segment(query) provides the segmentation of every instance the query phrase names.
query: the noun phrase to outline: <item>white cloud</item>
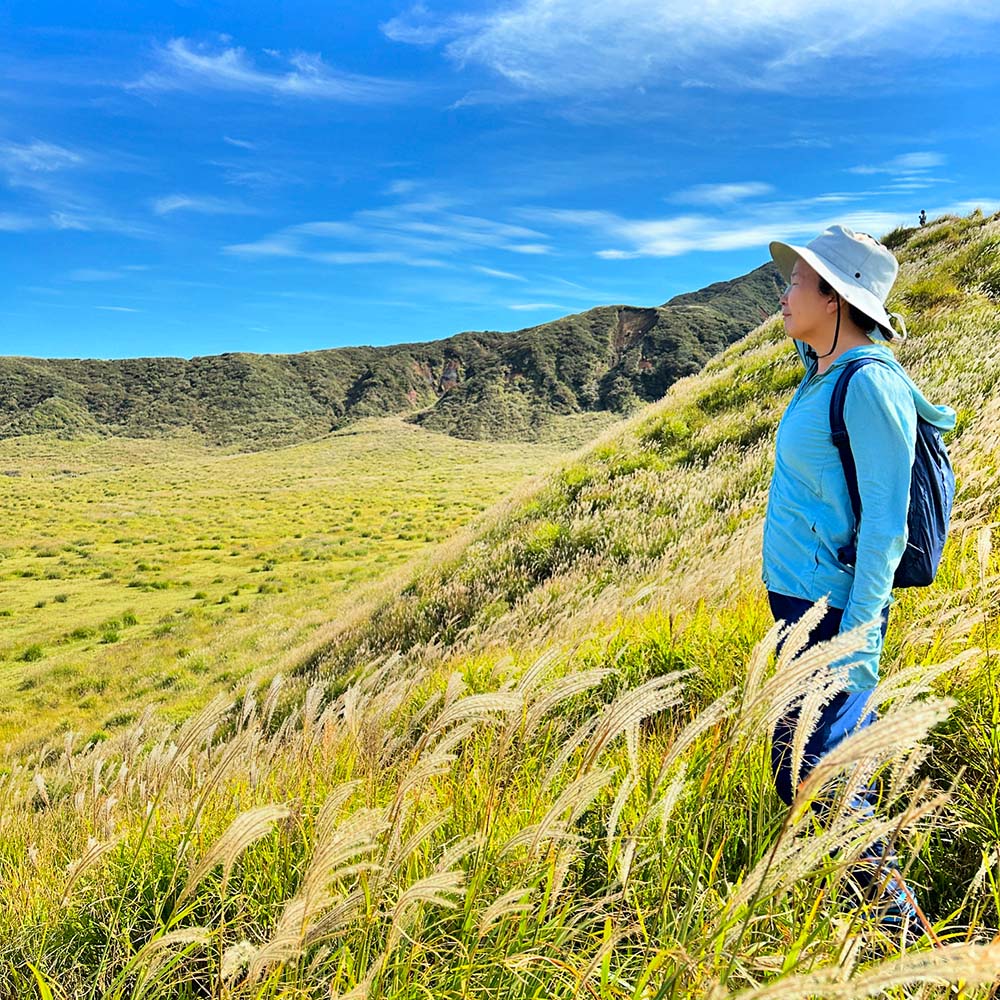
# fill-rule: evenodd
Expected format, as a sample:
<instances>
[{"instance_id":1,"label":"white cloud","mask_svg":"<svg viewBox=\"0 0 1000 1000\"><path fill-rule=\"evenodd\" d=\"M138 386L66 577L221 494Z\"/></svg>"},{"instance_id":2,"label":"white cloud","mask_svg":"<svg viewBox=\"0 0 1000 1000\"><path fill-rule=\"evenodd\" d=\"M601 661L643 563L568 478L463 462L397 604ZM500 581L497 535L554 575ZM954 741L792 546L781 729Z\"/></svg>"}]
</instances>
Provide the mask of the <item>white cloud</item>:
<instances>
[{"instance_id":1,"label":"white cloud","mask_svg":"<svg viewBox=\"0 0 1000 1000\"><path fill-rule=\"evenodd\" d=\"M405 179L400 179L391 182L385 189L386 193L393 196L401 196L409 194L416 190L421 185L417 181Z\"/></svg>"},{"instance_id":2,"label":"white cloud","mask_svg":"<svg viewBox=\"0 0 1000 1000\"><path fill-rule=\"evenodd\" d=\"M93 308L100 310L124 313L138 313L142 311L136 308L108 305L98 305Z\"/></svg>"},{"instance_id":3,"label":"white cloud","mask_svg":"<svg viewBox=\"0 0 1000 1000\"><path fill-rule=\"evenodd\" d=\"M243 214L252 213L251 209L244 205L210 196L196 196L180 194L174 194L155 199L152 203L152 210L159 215L165 215L178 211L186 211L207 214Z\"/></svg>"},{"instance_id":4,"label":"white cloud","mask_svg":"<svg viewBox=\"0 0 1000 1000\"><path fill-rule=\"evenodd\" d=\"M609 212L583 212L551 210L546 213L552 220L587 230L594 245L613 241L619 245L595 250L597 257L610 260L632 259L642 257L674 257L690 252L716 252L758 248L766 255L767 244L773 239L796 240L813 237L835 222L877 235L887 232L899 225L913 222L912 214L862 209L842 210L835 217L824 214L822 205L817 206L814 199L805 199L801 202L773 203L744 208L736 218L710 214L688 214L663 218L631 219Z\"/></svg>"},{"instance_id":5,"label":"white cloud","mask_svg":"<svg viewBox=\"0 0 1000 1000\"><path fill-rule=\"evenodd\" d=\"M772 185L762 182L749 181L712 184L700 184L680 192L673 196L671 200L693 204L726 206L737 202L770 194L774 189Z\"/></svg>"},{"instance_id":6,"label":"white cloud","mask_svg":"<svg viewBox=\"0 0 1000 1000\"><path fill-rule=\"evenodd\" d=\"M69 278L74 281L87 282L100 282L116 280L122 278L123 274L119 270L88 268L73 269L69 274Z\"/></svg>"},{"instance_id":7,"label":"white cloud","mask_svg":"<svg viewBox=\"0 0 1000 1000\"><path fill-rule=\"evenodd\" d=\"M257 148L256 144L248 140L232 137L228 136L223 136L223 141L235 147L247 150L256 150Z\"/></svg>"},{"instance_id":8,"label":"white cloud","mask_svg":"<svg viewBox=\"0 0 1000 1000\"><path fill-rule=\"evenodd\" d=\"M534 302L530 303L523 303L509 304L507 308L517 311L533 311L563 309L569 310L571 307L564 306L557 303L543 302Z\"/></svg>"},{"instance_id":9,"label":"white cloud","mask_svg":"<svg viewBox=\"0 0 1000 1000\"><path fill-rule=\"evenodd\" d=\"M301 255L299 242L288 234L277 234L254 242L230 245L224 248L227 253L243 256L285 256L292 257Z\"/></svg>"},{"instance_id":10,"label":"white cloud","mask_svg":"<svg viewBox=\"0 0 1000 1000\"><path fill-rule=\"evenodd\" d=\"M943 166L946 162L946 157L941 154L929 151L917 151L899 155L887 161L876 164L863 164L848 168L848 172L859 175L871 175L884 174L905 177L915 177L924 175L928 170Z\"/></svg>"},{"instance_id":11,"label":"white cloud","mask_svg":"<svg viewBox=\"0 0 1000 1000\"><path fill-rule=\"evenodd\" d=\"M79 152L57 144L35 139L25 143L0 143L0 168L10 187L28 189L52 200L67 200L69 194L61 175L71 170L84 166L88 161L88 157Z\"/></svg>"},{"instance_id":12,"label":"white cloud","mask_svg":"<svg viewBox=\"0 0 1000 1000\"><path fill-rule=\"evenodd\" d=\"M524 244L512 244L504 248L516 253L528 255L540 255L549 254L553 251L549 245L534 243L526 243Z\"/></svg>"},{"instance_id":13,"label":"white cloud","mask_svg":"<svg viewBox=\"0 0 1000 1000\"><path fill-rule=\"evenodd\" d=\"M457 212L453 200L432 195L417 200L402 202L381 208L362 210L345 220L320 220L294 225L254 242L227 246L226 253L248 256L291 256L337 264L370 263L403 263L418 267L443 266L443 260L483 249L499 250L520 255L544 255L552 252L546 234L528 226ZM510 272L494 271L494 276L506 275Z\"/></svg>"},{"instance_id":14,"label":"white cloud","mask_svg":"<svg viewBox=\"0 0 1000 1000\"><path fill-rule=\"evenodd\" d=\"M267 55L274 62L282 61L282 65L271 68L259 68L242 48L229 46L214 50L184 38L174 38L157 51L158 67L127 86L137 91L221 91L257 94L274 97L341 101L351 103L373 103L400 99L411 91L411 86L396 81L341 72L327 65L318 54L298 52L284 60L278 52Z\"/></svg>"},{"instance_id":15,"label":"white cloud","mask_svg":"<svg viewBox=\"0 0 1000 1000\"><path fill-rule=\"evenodd\" d=\"M83 155L68 148L44 141L36 140L29 143L21 144L11 143L0 145L0 163L14 175L23 172L36 173L50 173L82 165L87 160Z\"/></svg>"},{"instance_id":16,"label":"white cloud","mask_svg":"<svg viewBox=\"0 0 1000 1000\"><path fill-rule=\"evenodd\" d=\"M526 277L514 273L485 266L474 266L472 269L485 275L502 279L523 282L527 281Z\"/></svg>"},{"instance_id":17,"label":"white cloud","mask_svg":"<svg viewBox=\"0 0 1000 1000\"><path fill-rule=\"evenodd\" d=\"M416 267L438 268L447 266L444 262L428 257L411 256L401 252L381 251L336 251L314 253L309 255L311 259L324 263L343 265L374 264L393 263Z\"/></svg>"},{"instance_id":18,"label":"white cloud","mask_svg":"<svg viewBox=\"0 0 1000 1000\"><path fill-rule=\"evenodd\" d=\"M416 45L429 46L454 37L461 31L460 26L465 19L458 19L452 22L440 21L435 23L429 10L424 3L417 3L406 13L393 18L381 24L380 29L390 40Z\"/></svg>"},{"instance_id":19,"label":"white cloud","mask_svg":"<svg viewBox=\"0 0 1000 1000\"><path fill-rule=\"evenodd\" d=\"M39 221L35 218L15 213L0 212L0 231L7 232L22 232L40 228Z\"/></svg>"},{"instance_id":20,"label":"white cloud","mask_svg":"<svg viewBox=\"0 0 1000 1000\"><path fill-rule=\"evenodd\" d=\"M63 211L55 211L49 214L49 220L54 228L61 230L69 230L88 231L91 227L86 220L77 215Z\"/></svg>"},{"instance_id":21,"label":"white cloud","mask_svg":"<svg viewBox=\"0 0 1000 1000\"><path fill-rule=\"evenodd\" d=\"M816 0L809 4L790 4L785 0L703 0L697 4L643 0L517 0L477 15L436 16L422 3L381 25L384 34L395 41L420 45L445 44L445 52L457 65L480 64L524 91L568 95L617 91L665 82L698 87L784 88L805 77L825 86L840 86L846 79L845 61L861 61L889 53L930 54L986 46L978 23L999 18L1000 12L975 0L888 0L876 5L864 0ZM838 74L828 71L837 60Z\"/></svg>"}]
</instances>

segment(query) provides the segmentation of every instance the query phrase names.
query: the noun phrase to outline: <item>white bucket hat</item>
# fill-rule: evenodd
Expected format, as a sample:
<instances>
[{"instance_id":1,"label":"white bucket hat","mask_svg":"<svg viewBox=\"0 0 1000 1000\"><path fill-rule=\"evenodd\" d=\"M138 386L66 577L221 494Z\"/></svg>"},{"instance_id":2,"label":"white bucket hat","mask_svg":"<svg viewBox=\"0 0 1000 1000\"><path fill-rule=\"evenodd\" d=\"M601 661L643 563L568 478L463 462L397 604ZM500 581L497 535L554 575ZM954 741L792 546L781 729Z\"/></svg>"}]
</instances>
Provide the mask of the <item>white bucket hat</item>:
<instances>
[{"instance_id":1,"label":"white bucket hat","mask_svg":"<svg viewBox=\"0 0 1000 1000\"><path fill-rule=\"evenodd\" d=\"M888 339L906 339L906 326L899 313L887 313L884 304L898 273L899 265L891 251L867 234L857 233L843 225L832 225L804 247L776 241L769 243L771 256L785 280L789 282L796 259L800 258L806 262L836 290L846 302L856 307L874 322ZM898 323L898 328L893 325L894 318Z\"/></svg>"}]
</instances>

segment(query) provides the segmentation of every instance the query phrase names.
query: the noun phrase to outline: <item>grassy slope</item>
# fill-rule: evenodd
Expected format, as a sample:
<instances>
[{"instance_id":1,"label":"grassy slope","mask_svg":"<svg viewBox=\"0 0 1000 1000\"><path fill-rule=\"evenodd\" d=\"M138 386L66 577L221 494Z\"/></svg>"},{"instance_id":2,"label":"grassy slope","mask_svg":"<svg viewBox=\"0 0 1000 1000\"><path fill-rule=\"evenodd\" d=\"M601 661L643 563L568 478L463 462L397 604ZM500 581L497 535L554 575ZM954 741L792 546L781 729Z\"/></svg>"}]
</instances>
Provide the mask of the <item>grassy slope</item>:
<instances>
[{"instance_id":1,"label":"grassy slope","mask_svg":"<svg viewBox=\"0 0 1000 1000\"><path fill-rule=\"evenodd\" d=\"M774 425L796 376L787 345L772 321L536 491L509 502L472 542L441 551L433 567L345 627L303 665L300 677L247 698L236 713L220 703L151 751L137 734L69 755L10 764L3 832L4 892L20 917L1 928L11 991L41 975L81 996L662 997L949 996L933 976L972 983L962 995L983 997L1000 963L998 948L950 947L881 958L855 933L867 924L838 904L846 889L830 850L859 851L858 825L846 813L825 839L812 830L807 808L785 813L770 790L765 733L795 692L787 662L767 681L768 615L756 574L758 537ZM888 830L898 828L928 909L975 928L996 925L1000 891L997 855L998 565L992 542L998 517L1000 220L975 218L936 223L900 246L903 268L897 296L914 334L901 357L932 398L954 404L961 415L953 446L961 486L955 526L938 583L899 600L886 653L883 720L842 764L878 769ZM954 783L953 799L943 807L932 792Z\"/></svg>"},{"instance_id":2,"label":"grassy slope","mask_svg":"<svg viewBox=\"0 0 1000 1000\"><path fill-rule=\"evenodd\" d=\"M517 481L546 467L565 447L563 440L533 445L472 444L423 431L392 417L362 422L319 441L267 453L223 454L194 444L126 439L71 441L35 437L0 442L0 492L5 513L4 539L0 549L0 741L27 746L71 729L89 738L122 729L154 704L180 719L250 671L274 670L294 656L364 584L380 578L453 533ZM566 434L592 428L564 427Z\"/></svg>"}]
</instances>

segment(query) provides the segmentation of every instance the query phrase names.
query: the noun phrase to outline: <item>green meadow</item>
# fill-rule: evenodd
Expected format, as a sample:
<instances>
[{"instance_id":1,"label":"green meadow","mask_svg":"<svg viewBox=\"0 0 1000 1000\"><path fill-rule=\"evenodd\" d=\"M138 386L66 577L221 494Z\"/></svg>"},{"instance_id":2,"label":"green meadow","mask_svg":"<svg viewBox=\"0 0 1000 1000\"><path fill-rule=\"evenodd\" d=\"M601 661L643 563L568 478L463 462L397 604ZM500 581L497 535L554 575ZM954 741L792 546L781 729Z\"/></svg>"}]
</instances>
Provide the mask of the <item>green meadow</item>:
<instances>
[{"instance_id":1,"label":"green meadow","mask_svg":"<svg viewBox=\"0 0 1000 1000\"><path fill-rule=\"evenodd\" d=\"M340 494L320 503L302 486L302 513L261 513L263 482L276 489L304 465L286 454L215 457L196 530L175 524L178 566L161 556L165 591L128 587L155 546L141 531L103 525L99 549L116 587L112 601L86 619L96 629L117 615L119 640L103 646L100 631L66 646L113 656L128 641L160 650L162 670L181 672L192 657L229 672L212 683L183 673L173 686L129 693L130 678L144 674L106 663L109 689L96 697L164 705L160 715L106 727L96 742L76 723L46 745L8 753L0 767L0 995L64 1000L995 1000L1000 987L1000 217L940 218L923 229L889 233L903 265L890 307L906 313L911 335L899 358L932 399L958 410L958 426L949 439L960 487L945 559L933 587L899 593L873 696L879 720L849 737L799 787L787 810L771 787L769 734L778 718L799 705L806 720L839 681L830 664L862 641L857 635L799 655L810 622L788 632L771 622L759 576L760 527L773 453L773 433L798 377L795 358L775 317L657 401L510 493L519 476L554 460L552 450L483 450L439 438L422 458L410 458L412 477L429 482L443 459L467 456L465 528L441 545L360 589L344 592L344 578L323 580L317 531L304 530L338 496L366 499L357 521L382 525L388 562L408 529L389 527L403 463L365 483L331 472L318 457L308 473ZM23 614L71 614L72 579L46 580L46 572L89 562L64 547L86 548L32 516L4 564L4 586L25 595L8 623ZM907 943L883 929L848 877L852 865L877 838L897 848L935 935ZM19 635L10 645L8 696L49 728L75 704L67 685L83 682L54 676L69 629ZM15 495L44 511L66 487L52 456L118 445L15 442L11 447L51 449L39 458L44 504L18 482ZM166 467L151 473L149 492L120 498L136 517L158 517ZM247 631L224 664L214 636L268 613L264 639ZM877 818L860 823L854 790L874 780L881 795ZM76 539L98 532L80 513L86 502L63 507ZM247 463L240 491L218 485L225 462ZM221 692L194 714L186 709L196 693ZM83 586L100 588L101 566L88 567ZM171 598L147 618L138 600ZM287 591L252 596L253 584L285 585ZM190 634L154 635L177 619ZM151 547L122 553L116 536ZM373 476L371 458L357 457L356 472ZM35 642L43 659L17 659ZM44 693L60 705L28 707ZM420 515L412 531L434 537ZM135 625L125 625L125 607L135 607Z\"/></svg>"},{"instance_id":2,"label":"green meadow","mask_svg":"<svg viewBox=\"0 0 1000 1000\"><path fill-rule=\"evenodd\" d=\"M266 452L228 452L189 442L124 439L61 440L51 437L23 437L0 442L0 495L5 513L0 560L0 742L23 746L68 730L97 740L153 708L176 720L248 673L273 671L336 615L347 599L455 532L526 477L539 473L579 435L593 433L602 418L590 416L563 422L548 444L472 443L423 430L395 419L371 419L314 442Z\"/></svg>"}]
</instances>

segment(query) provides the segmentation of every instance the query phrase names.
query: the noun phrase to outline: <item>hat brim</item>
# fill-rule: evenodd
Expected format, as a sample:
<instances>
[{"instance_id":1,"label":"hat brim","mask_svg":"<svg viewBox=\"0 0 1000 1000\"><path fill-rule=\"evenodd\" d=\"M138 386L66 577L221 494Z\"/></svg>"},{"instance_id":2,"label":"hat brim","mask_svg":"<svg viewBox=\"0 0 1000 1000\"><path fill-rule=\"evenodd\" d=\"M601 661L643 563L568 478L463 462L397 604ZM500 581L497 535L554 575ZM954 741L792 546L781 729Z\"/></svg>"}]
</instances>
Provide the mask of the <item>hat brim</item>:
<instances>
[{"instance_id":1,"label":"hat brim","mask_svg":"<svg viewBox=\"0 0 1000 1000\"><path fill-rule=\"evenodd\" d=\"M790 280L795 261L801 259L807 263L837 291L845 301L857 308L873 321L883 334L890 339L901 339L882 303L873 293L852 283L822 258L807 247L773 241L768 245L772 258L786 282Z\"/></svg>"}]
</instances>

